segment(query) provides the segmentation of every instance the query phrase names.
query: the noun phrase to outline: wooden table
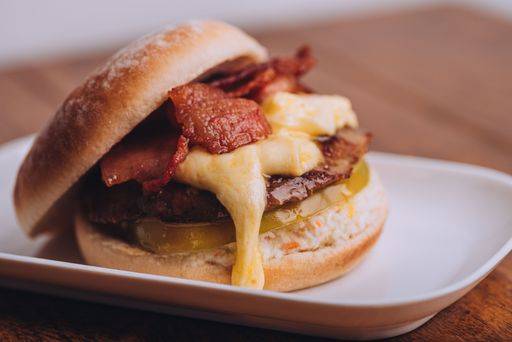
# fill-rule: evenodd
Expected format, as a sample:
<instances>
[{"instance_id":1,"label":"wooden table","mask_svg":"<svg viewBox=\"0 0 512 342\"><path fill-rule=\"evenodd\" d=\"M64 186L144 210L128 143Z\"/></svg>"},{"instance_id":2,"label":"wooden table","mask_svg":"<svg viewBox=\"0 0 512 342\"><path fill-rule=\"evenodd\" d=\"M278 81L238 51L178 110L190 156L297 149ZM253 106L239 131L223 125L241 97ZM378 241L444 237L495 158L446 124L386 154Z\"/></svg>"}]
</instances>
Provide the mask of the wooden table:
<instances>
[{"instance_id":1,"label":"wooden table","mask_svg":"<svg viewBox=\"0 0 512 342\"><path fill-rule=\"evenodd\" d=\"M311 26L268 32L255 32L256 36L276 53L286 53L305 42L311 44L320 62L307 81L320 92L344 94L351 99L363 125L373 131L376 138L372 149L399 153L447 159L477 164L512 173L512 23L481 13L457 7L438 7L417 11L410 11L362 19L335 20ZM158 339L183 338L192 339L301 340L303 336L176 317L61 299L2 288L0 292L0 340L42 337L50 339ZM107 54L94 55L41 62L0 71L0 142L34 132L42 126L65 96L87 73L101 62ZM430 339L437 340L441 338L491 340L512 338L512 255L470 293L417 330L398 339L407 340Z\"/></svg>"}]
</instances>

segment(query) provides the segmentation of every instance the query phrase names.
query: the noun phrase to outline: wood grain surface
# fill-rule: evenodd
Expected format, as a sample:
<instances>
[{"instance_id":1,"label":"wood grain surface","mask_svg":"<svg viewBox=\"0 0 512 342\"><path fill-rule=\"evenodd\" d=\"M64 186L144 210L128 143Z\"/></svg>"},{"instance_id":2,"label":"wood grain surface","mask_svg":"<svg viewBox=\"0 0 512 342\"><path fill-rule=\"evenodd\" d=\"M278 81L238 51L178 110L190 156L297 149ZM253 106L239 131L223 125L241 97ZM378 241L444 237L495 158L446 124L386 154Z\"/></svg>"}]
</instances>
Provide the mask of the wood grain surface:
<instances>
[{"instance_id":1,"label":"wood grain surface","mask_svg":"<svg viewBox=\"0 0 512 342\"><path fill-rule=\"evenodd\" d=\"M303 43L310 43L320 63L306 81L319 92L344 94L351 99L363 126L371 130L376 138L372 149L376 150L446 159L481 165L512 173L512 23L481 13L458 7L437 7L357 19L340 19L314 25L253 33L275 53L286 53ZM171 339L212 340L303 340L304 336L177 317L56 298L13 290L0 289L0 340L119 340L167 340ZM109 53L43 61L0 71L0 143L38 130L49 119L60 102L83 77L105 59ZM510 254L488 277L467 295L412 333L401 336L397 340L512 340L512 258Z\"/></svg>"}]
</instances>

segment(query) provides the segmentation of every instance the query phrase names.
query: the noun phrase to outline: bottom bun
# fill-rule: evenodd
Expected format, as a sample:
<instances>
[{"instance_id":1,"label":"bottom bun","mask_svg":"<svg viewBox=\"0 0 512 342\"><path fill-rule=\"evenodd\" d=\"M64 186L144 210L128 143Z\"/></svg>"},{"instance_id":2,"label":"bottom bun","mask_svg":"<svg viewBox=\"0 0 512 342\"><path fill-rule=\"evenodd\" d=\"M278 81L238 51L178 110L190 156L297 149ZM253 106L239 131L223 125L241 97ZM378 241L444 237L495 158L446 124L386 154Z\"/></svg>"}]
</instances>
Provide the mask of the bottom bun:
<instances>
[{"instance_id":1,"label":"bottom bun","mask_svg":"<svg viewBox=\"0 0 512 342\"><path fill-rule=\"evenodd\" d=\"M378 239L387 216L387 201L379 178L375 170L371 169L369 184L347 202L330 208L301 222L260 234L260 249L263 259L265 275L265 289L280 291L290 291L317 285L341 276L359 263ZM76 215L75 228L78 243L85 261L90 264L110 268L228 284L230 283L232 267L236 250L234 243L207 250L161 255L149 252L103 233L81 215Z\"/></svg>"}]
</instances>

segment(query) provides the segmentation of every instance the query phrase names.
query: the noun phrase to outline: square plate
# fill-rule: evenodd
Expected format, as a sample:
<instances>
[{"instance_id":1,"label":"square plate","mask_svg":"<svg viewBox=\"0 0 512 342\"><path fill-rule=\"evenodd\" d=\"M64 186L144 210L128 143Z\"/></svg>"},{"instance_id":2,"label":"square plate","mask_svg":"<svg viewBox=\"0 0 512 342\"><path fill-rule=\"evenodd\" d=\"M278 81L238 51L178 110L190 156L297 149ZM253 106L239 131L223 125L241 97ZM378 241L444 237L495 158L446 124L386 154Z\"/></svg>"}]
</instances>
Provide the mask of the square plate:
<instances>
[{"instance_id":1,"label":"square plate","mask_svg":"<svg viewBox=\"0 0 512 342\"><path fill-rule=\"evenodd\" d=\"M512 176L489 169L450 162L380 153L369 153L368 160L380 173L391 204L390 215L380 240L363 263L344 277L313 288L287 293L252 290L223 285L83 265L72 232L52 238L47 236L31 241L19 229L14 216L11 194L17 169L32 140L29 136L0 147L0 225L0 276L3 285L64 296L165 312L193 317L331 337L364 339L394 336L412 330L461 297L487 275L512 249Z\"/></svg>"}]
</instances>

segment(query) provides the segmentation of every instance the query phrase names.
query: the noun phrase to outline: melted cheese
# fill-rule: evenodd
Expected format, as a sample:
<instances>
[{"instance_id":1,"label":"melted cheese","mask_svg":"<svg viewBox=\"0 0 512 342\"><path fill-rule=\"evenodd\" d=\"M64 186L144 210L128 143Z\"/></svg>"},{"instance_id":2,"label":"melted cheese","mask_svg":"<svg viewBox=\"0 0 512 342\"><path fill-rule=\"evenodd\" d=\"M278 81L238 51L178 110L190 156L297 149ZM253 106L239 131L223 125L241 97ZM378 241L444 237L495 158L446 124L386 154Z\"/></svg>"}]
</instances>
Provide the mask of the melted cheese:
<instances>
[{"instance_id":1,"label":"melted cheese","mask_svg":"<svg viewBox=\"0 0 512 342\"><path fill-rule=\"evenodd\" d=\"M267 118L272 127L274 132L287 131L291 130L306 133L313 136L326 135L333 135L338 128L346 126L353 127L357 127L357 119L355 114L352 110L350 101L344 97L331 95L302 94L301 95L283 92L278 92L267 98L262 105Z\"/></svg>"},{"instance_id":2,"label":"melted cheese","mask_svg":"<svg viewBox=\"0 0 512 342\"><path fill-rule=\"evenodd\" d=\"M265 176L270 175L282 175L299 176L312 169L323 161L323 155L311 137L316 135L333 134L338 128L348 124L358 124L346 111L341 111L341 104L347 100L331 96L322 101L320 96L280 93L265 101L263 108L274 131L273 135L262 141L241 147L229 153L217 155L209 153L198 147L194 147L185 160L178 168L175 177L180 181L213 192L230 213L236 228L237 253L232 273L232 285L262 289L264 285L264 275L262 261L258 245L258 238L261 220L266 204L266 189ZM289 98L290 104L285 108L278 104L283 96ZM291 111L292 107L305 110ZM287 119L280 112L286 112ZM280 100L274 103L272 99ZM299 101L295 105L292 101Z\"/></svg>"}]
</instances>

